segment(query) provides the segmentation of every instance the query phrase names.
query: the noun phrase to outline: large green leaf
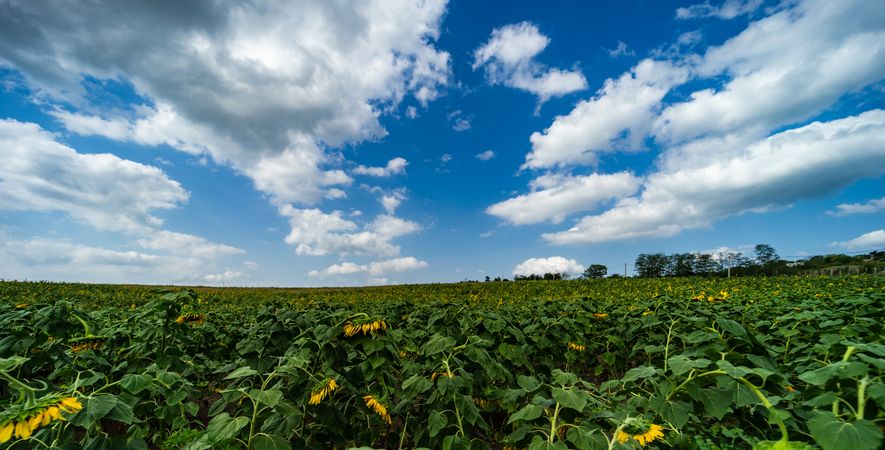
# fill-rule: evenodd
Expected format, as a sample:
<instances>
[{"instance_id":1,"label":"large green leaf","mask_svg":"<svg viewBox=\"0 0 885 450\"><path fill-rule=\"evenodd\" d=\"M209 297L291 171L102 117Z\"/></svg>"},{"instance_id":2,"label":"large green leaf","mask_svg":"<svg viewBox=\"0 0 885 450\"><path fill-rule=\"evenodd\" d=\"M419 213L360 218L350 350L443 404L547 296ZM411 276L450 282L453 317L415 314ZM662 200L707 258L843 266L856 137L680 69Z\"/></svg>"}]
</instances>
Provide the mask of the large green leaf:
<instances>
[{"instance_id":1,"label":"large green leaf","mask_svg":"<svg viewBox=\"0 0 885 450\"><path fill-rule=\"evenodd\" d=\"M291 450L291 445L283 438L275 435L259 434L253 438L253 450Z\"/></svg>"},{"instance_id":2,"label":"large green leaf","mask_svg":"<svg viewBox=\"0 0 885 450\"><path fill-rule=\"evenodd\" d=\"M573 387L564 389L557 387L552 390L552 397L563 406L581 412L587 404L587 400L588 395L579 389Z\"/></svg>"},{"instance_id":3,"label":"large green leaf","mask_svg":"<svg viewBox=\"0 0 885 450\"><path fill-rule=\"evenodd\" d=\"M245 417L240 417L232 418L229 414L225 412L213 418L209 423L207 427L207 435L210 441L216 443L230 439L238 435L239 431L248 424L249 419Z\"/></svg>"},{"instance_id":4,"label":"large green leaf","mask_svg":"<svg viewBox=\"0 0 885 450\"><path fill-rule=\"evenodd\" d=\"M512 415L510 417L507 423L509 424L516 421L530 421L540 417L544 409L540 406L532 404L529 404L524 407Z\"/></svg>"},{"instance_id":5,"label":"large green leaf","mask_svg":"<svg viewBox=\"0 0 885 450\"><path fill-rule=\"evenodd\" d=\"M153 379L150 375L142 374L125 374L120 381L120 385L127 391L133 394L137 394L147 388L153 383Z\"/></svg>"},{"instance_id":6,"label":"large green leaf","mask_svg":"<svg viewBox=\"0 0 885 450\"><path fill-rule=\"evenodd\" d=\"M830 412L818 412L808 423L809 430L817 443L825 450L874 450L881 447L883 438L882 430L872 422L865 420L860 420L852 422L843 422Z\"/></svg>"}]
</instances>

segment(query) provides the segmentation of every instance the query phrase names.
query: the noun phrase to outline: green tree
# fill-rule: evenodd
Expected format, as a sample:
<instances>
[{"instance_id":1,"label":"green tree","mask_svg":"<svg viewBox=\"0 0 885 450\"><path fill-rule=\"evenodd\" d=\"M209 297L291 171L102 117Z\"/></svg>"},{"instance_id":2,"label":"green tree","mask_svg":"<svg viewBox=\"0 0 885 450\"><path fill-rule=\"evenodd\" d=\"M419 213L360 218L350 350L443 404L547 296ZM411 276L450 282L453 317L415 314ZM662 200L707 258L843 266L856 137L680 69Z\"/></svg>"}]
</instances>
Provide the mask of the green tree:
<instances>
[{"instance_id":1,"label":"green tree","mask_svg":"<svg viewBox=\"0 0 885 450\"><path fill-rule=\"evenodd\" d=\"M660 277L666 274L670 263L670 258L666 255L662 253L655 253L653 254L640 254L635 261L635 268L639 277Z\"/></svg>"},{"instance_id":2,"label":"green tree","mask_svg":"<svg viewBox=\"0 0 885 450\"><path fill-rule=\"evenodd\" d=\"M592 264L586 268L582 275L583 278L588 279L596 279L605 277L607 274L607 266L600 264Z\"/></svg>"}]
</instances>

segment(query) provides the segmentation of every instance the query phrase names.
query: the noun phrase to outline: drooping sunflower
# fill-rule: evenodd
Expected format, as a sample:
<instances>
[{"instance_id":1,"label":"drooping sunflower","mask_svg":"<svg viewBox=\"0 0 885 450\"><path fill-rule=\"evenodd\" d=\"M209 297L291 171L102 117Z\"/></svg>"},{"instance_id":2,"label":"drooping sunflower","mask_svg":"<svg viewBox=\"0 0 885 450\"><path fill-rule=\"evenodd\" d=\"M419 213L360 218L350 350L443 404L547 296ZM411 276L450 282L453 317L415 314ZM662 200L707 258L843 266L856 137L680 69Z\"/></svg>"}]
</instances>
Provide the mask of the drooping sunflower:
<instances>
[{"instance_id":1,"label":"drooping sunflower","mask_svg":"<svg viewBox=\"0 0 885 450\"><path fill-rule=\"evenodd\" d=\"M577 344L573 342L569 342L568 345L568 349L573 350L580 352L582 352L586 350L586 346L585 345Z\"/></svg>"},{"instance_id":2,"label":"drooping sunflower","mask_svg":"<svg viewBox=\"0 0 885 450\"><path fill-rule=\"evenodd\" d=\"M382 401L373 395L370 394L363 397L363 399L368 407L385 420L388 424L392 424L392 419L388 412L387 407Z\"/></svg>"},{"instance_id":3,"label":"drooping sunflower","mask_svg":"<svg viewBox=\"0 0 885 450\"><path fill-rule=\"evenodd\" d=\"M378 331L379 330L385 330L389 327L383 320L375 318L377 319L372 319L354 320L356 321L346 323L343 328L345 337L352 337L360 333L367 335Z\"/></svg>"},{"instance_id":4,"label":"drooping sunflower","mask_svg":"<svg viewBox=\"0 0 885 450\"><path fill-rule=\"evenodd\" d=\"M630 440L635 440L639 445L643 447L648 444L663 437L663 428L659 425L653 423L648 424L641 420L637 420L629 424L618 431L615 437L619 443L624 443Z\"/></svg>"},{"instance_id":5,"label":"drooping sunflower","mask_svg":"<svg viewBox=\"0 0 885 450\"><path fill-rule=\"evenodd\" d=\"M108 338L104 336L86 336L84 337L75 338L70 341L70 348L73 353L79 353L87 349L96 350L100 349Z\"/></svg>"},{"instance_id":6,"label":"drooping sunflower","mask_svg":"<svg viewBox=\"0 0 885 450\"><path fill-rule=\"evenodd\" d=\"M449 373L447 372L442 372L436 371L438 372L433 372L431 376L431 380L434 381L439 377L450 377Z\"/></svg>"},{"instance_id":7,"label":"drooping sunflower","mask_svg":"<svg viewBox=\"0 0 885 450\"><path fill-rule=\"evenodd\" d=\"M201 325L205 322L207 316L204 314L190 312L181 314L175 321L178 324L185 324L192 325L196 326Z\"/></svg>"},{"instance_id":8,"label":"drooping sunflower","mask_svg":"<svg viewBox=\"0 0 885 450\"><path fill-rule=\"evenodd\" d=\"M316 405L318 404L339 387L335 379L330 377L328 377L311 391L311 395L309 401L309 405Z\"/></svg>"},{"instance_id":9,"label":"drooping sunflower","mask_svg":"<svg viewBox=\"0 0 885 450\"><path fill-rule=\"evenodd\" d=\"M592 316L596 319L602 319L607 318L609 314L607 313L593 313Z\"/></svg>"},{"instance_id":10,"label":"drooping sunflower","mask_svg":"<svg viewBox=\"0 0 885 450\"><path fill-rule=\"evenodd\" d=\"M13 405L3 412L0 422L0 443L5 443L14 437L18 439L28 440L39 427L44 427L55 421L62 421L67 420L60 413L75 414L84 408L76 398L57 394L51 394L37 400L33 405Z\"/></svg>"}]
</instances>

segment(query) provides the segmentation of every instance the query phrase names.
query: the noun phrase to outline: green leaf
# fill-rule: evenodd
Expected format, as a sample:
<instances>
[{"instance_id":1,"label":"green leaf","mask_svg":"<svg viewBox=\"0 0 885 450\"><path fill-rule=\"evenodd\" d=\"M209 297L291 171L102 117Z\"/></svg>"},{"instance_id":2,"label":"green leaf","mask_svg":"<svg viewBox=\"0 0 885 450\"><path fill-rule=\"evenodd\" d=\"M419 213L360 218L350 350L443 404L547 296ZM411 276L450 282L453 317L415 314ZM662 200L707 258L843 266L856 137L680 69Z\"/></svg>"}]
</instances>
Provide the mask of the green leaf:
<instances>
[{"instance_id":1,"label":"green leaf","mask_svg":"<svg viewBox=\"0 0 885 450\"><path fill-rule=\"evenodd\" d=\"M841 379L856 377L865 374L868 368L865 364L859 362L839 361L827 365L818 369L799 375L799 379L813 385L820 386L824 385L829 381L836 378Z\"/></svg>"},{"instance_id":2,"label":"green leaf","mask_svg":"<svg viewBox=\"0 0 885 450\"><path fill-rule=\"evenodd\" d=\"M540 417L543 411L543 407L533 404L529 404L524 407L512 415L510 417L507 423L509 424L515 421L530 421Z\"/></svg>"},{"instance_id":3,"label":"green leaf","mask_svg":"<svg viewBox=\"0 0 885 450\"><path fill-rule=\"evenodd\" d=\"M679 355L668 358L668 367L671 371L673 375L678 376L688 372L693 369L705 368L713 362L704 358L693 360L684 355Z\"/></svg>"},{"instance_id":4,"label":"green leaf","mask_svg":"<svg viewBox=\"0 0 885 450\"><path fill-rule=\"evenodd\" d=\"M97 421L105 417L117 404L117 397L109 394L98 394L88 398L84 404L84 410L74 416L71 422L88 428Z\"/></svg>"},{"instance_id":5,"label":"green leaf","mask_svg":"<svg viewBox=\"0 0 885 450\"><path fill-rule=\"evenodd\" d=\"M257 375L258 373L257 371L248 366L238 368L224 378L226 380L235 379Z\"/></svg>"},{"instance_id":6,"label":"green leaf","mask_svg":"<svg viewBox=\"0 0 885 450\"><path fill-rule=\"evenodd\" d=\"M693 397L700 401L704 408L706 415L721 420L731 409L733 398L733 393L725 390L712 388L713 389L700 389Z\"/></svg>"},{"instance_id":7,"label":"green leaf","mask_svg":"<svg viewBox=\"0 0 885 450\"><path fill-rule=\"evenodd\" d=\"M434 410L433 412L432 410L428 419L428 428L429 436L432 437L436 436L439 432L447 426L448 422L444 414Z\"/></svg>"},{"instance_id":8,"label":"green leaf","mask_svg":"<svg viewBox=\"0 0 885 450\"><path fill-rule=\"evenodd\" d=\"M814 450L816 447L803 442L793 441L760 441L753 445L752 449L755 450Z\"/></svg>"},{"instance_id":9,"label":"green leaf","mask_svg":"<svg viewBox=\"0 0 885 450\"><path fill-rule=\"evenodd\" d=\"M428 342L424 345L423 350L425 356L430 356L453 348L456 342L454 338L448 337L437 333L432 336Z\"/></svg>"},{"instance_id":10,"label":"green leaf","mask_svg":"<svg viewBox=\"0 0 885 450\"><path fill-rule=\"evenodd\" d=\"M554 380L558 385L563 386L570 386L576 384L578 379L577 375L569 372L565 372L558 369L553 369L552 373Z\"/></svg>"},{"instance_id":11,"label":"green leaf","mask_svg":"<svg viewBox=\"0 0 885 450\"><path fill-rule=\"evenodd\" d=\"M528 447L528 450L568 450L567 446L563 441L558 441L554 443L550 443L542 438L541 436L535 435Z\"/></svg>"},{"instance_id":12,"label":"green leaf","mask_svg":"<svg viewBox=\"0 0 885 450\"><path fill-rule=\"evenodd\" d=\"M744 377L746 375L752 372L752 369L742 366L735 366L730 362L726 360L716 360L716 366L730 376L736 378Z\"/></svg>"},{"instance_id":13,"label":"green leaf","mask_svg":"<svg viewBox=\"0 0 885 450\"><path fill-rule=\"evenodd\" d=\"M602 433L597 433L596 430L587 431L580 428L570 428L566 435L566 439L570 442L579 450L604 450L608 448L608 442Z\"/></svg>"},{"instance_id":14,"label":"green leaf","mask_svg":"<svg viewBox=\"0 0 885 450\"><path fill-rule=\"evenodd\" d=\"M115 405L103 418L113 420L127 424L131 424L136 421L132 408L127 404L121 401L117 401Z\"/></svg>"},{"instance_id":15,"label":"green leaf","mask_svg":"<svg viewBox=\"0 0 885 450\"><path fill-rule=\"evenodd\" d=\"M571 388L565 389L557 387L552 390L552 397L563 406L582 412L587 403L587 394L576 388Z\"/></svg>"},{"instance_id":16,"label":"green leaf","mask_svg":"<svg viewBox=\"0 0 885 450\"><path fill-rule=\"evenodd\" d=\"M126 374L121 379L120 383L123 388L130 393L137 394L147 388L153 383L153 379L151 376L144 374Z\"/></svg>"},{"instance_id":17,"label":"green leaf","mask_svg":"<svg viewBox=\"0 0 885 450\"><path fill-rule=\"evenodd\" d=\"M535 390L541 386L541 384L534 376L529 376L519 375L517 378L517 384L525 390L525 391L530 392Z\"/></svg>"},{"instance_id":18,"label":"green leaf","mask_svg":"<svg viewBox=\"0 0 885 450\"><path fill-rule=\"evenodd\" d=\"M690 405L686 403L677 401L669 401L660 396L651 397L649 404L660 416L678 428L683 427L688 421L689 417Z\"/></svg>"},{"instance_id":19,"label":"green leaf","mask_svg":"<svg viewBox=\"0 0 885 450\"><path fill-rule=\"evenodd\" d=\"M458 407L463 420L471 424L471 425L475 424L480 413L472 397L468 395L460 395L455 398L455 403Z\"/></svg>"},{"instance_id":20,"label":"green leaf","mask_svg":"<svg viewBox=\"0 0 885 450\"><path fill-rule=\"evenodd\" d=\"M230 439L236 436L240 430L248 424L249 419L245 417L240 417L232 418L229 414L225 412L213 418L209 423L207 427L207 435L212 443L218 443Z\"/></svg>"},{"instance_id":21,"label":"green leaf","mask_svg":"<svg viewBox=\"0 0 885 450\"><path fill-rule=\"evenodd\" d=\"M258 390L254 389L249 392L250 396L257 401L262 404L272 407L276 406L280 400L283 394L280 390L276 389L262 390Z\"/></svg>"},{"instance_id":22,"label":"green leaf","mask_svg":"<svg viewBox=\"0 0 885 450\"><path fill-rule=\"evenodd\" d=\"M860 420L853 422L843 422L830 412L818 412L808 423L809 430L817 443L825 450L874 450L880 448L883 438L882 430L872 422L865 420Z\"/></svg>"},{"instance_id":23,"label":"green leaf","mask_svg":"<svg viewBox=\"0 0 885 450\"><path fill-rule=\"evenodd\" d=\"M660 370L652 366L640 366L635 368L628 370L625 374L621 379L622 382L626 382L633 381L650 377L658 374Z\"/></svg>"},{"instance_id":24,"label":"green leaf","mask_svg":"<svg viewBox=\"0 0 885 450\"><path fill-rule=\"evenodd\" d=\"M721 329L733 335L738 336L746 336L747 334L746 329L742 325L735 321L728 319L718 319L716 322Z\"/></svg>"},{"instance_id":25,"label":"green leaf","mask_svg":"<svg viewBox=\"0 0 885 450\"><path fill-rule=\"evenodd\" d=\"M253 449L258 450L291 450L290 444L283 438L275 435L259 434L254 437L253 442Z\"/></svg>"}]
</instances>

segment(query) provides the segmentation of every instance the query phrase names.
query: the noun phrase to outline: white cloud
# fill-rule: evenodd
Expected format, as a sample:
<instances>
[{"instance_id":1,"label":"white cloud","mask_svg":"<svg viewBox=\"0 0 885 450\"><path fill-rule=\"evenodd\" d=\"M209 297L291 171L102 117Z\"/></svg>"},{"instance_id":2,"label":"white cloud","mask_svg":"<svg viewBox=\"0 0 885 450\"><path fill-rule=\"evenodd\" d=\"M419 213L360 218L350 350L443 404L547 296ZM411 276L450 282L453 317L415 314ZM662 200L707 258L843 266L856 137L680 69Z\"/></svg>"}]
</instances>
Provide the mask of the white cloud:
<instances>
[{"instance_id":1,"label":"white cloud","mask_svg":"<svg viewBox=\"0 0 885 450\"><path fill-rule=\"evenodd\" d=\"M20 72L41 101L58 108L53 115L72 132L149 145L166 145L196 155L205 155L246 175L276 203L315 204L325 198L342 198L350 177L334 167L342 162L327 150L386 135L379 116L395 111L409 94L423 106L440 95L450 76L450 55L434 47L447 4L443 0L376 0L344 3L282 1L220 6L208 3L170 9L152 2L125 6L111 1L96 1L68 10L33 2L4 4L0 13L0 62ZM91 103L82 82L85 77L129 84L144 101L119 109Z\"/></svg>"},{"instance_id":2,"label":"white cloud","mask_svg":"<svg viewBox=\"0 0 885 450\"><path fill-rule=\"evenodd\" d=\"M482 152L481 152L474 156L479 160L482 161L487 161L493 159L496 155L494 151L490 150L486 150Z\"/></svg>"},{"instance_id":3,"label":"white cloud","mask_svg":"<svg viewBox=\"0 0 885 450\"><path fill-rule=\"evenodd\" d=\"M367 283L371 285L373 285L380 286L389 284L389 282L387 278L382 277L380 278L371 278L367 279Z\"/></svg>"},{"instance_id":4,"label":"white cloud","mask_svg":"<svg viewBox=\"0 0 885 450\"><path fill-rule=\"evenodd\" d=\"M607 50L610 57L614 58L618 58L622 56L635 56L635 51L629 50L627 44L621 41L619 41L616 48Z\"/></svg>"},{"instance_id":5,"label":"white cloud","mask_svg":"<svg viewBox=\"0 0 885 450\"><path fill-rule=\"evenodd\" d=\"M885 197L869 200L863 203L842 204L836 205L836 211L828 211L827 214L836 217L841 217L854 214L859 214L874 213L885 210Z\"/></svg>"},{"instance_id":6,"label":"white cloud","mask_svg":"<svg viewBox=\"0 0 885 450\"><path fill-rule=\"evenodd\" d=\"M522 22L493 29L489 41L475 51L473 66L474 70L484 66L487 80L492 84L501 84L526 91L538 96L541 103L551 98L586 89L587 83L582 73L578 70L571 71L548 67L536 61L535 57L546 48L550 40L540 32L536 26L528 22Z\"/></svg>"},{"instance_id":7,"label":"white cloud","mask_svg":"<svg viewBox=\"0 0 885 450\"><path fill-rule=\"evenodd\" d=\"M418 117L418 113L417 110L418 109L413 106L408 106L406 109L406 116L411 119L414 119Z\"/></svg>"},{"instance_id":8,"label":"white cloud","mask_svg":"<svg viewBox=\"0 0 885 450\"><path fill-rule=\"evenodd\" d=\"M362 165L360 165L353 170L353 173L359 175L364 175L378 177L388 177L405 173L405 170L408 164L407 160L401 157L397 157L388 161L387 165L384 167L369 167Z\"/></svg>"},{"instance_id":9,"label":"white cloud","mask_svg":"<svg viewBox=\"0 0 885 450\"><path fill-rule=\"evenodd\" d=\"M583 244L641 237L670 236L687 229L709 226L712 222L731 215L788 206L797 200L820 196L837 190L862 178L879 176L885 164L885 110L872 110L859 115L828 122L816 122L803 127L782 132L749 146L744 153L703 165L650 174L640 196L622 199L612 208L600 214L585 217L569 230L542 235L545 239L556 244Z\"/></svg>"},{"instance_id":10,"label":"white cloud","mask_svg":"<svg viewBox=\"0 0 885 450\"><path fill-rule=\"evenodd\" d=\"M447 154L443 154L440 158L440 163L444 165L452 161L453 157L451 154L445 153Z\"/></svg>"},{"instance_id":11,"label":"white cloud","mask_svg":"<svg viewBox=\"0 0 885 450\"><path fill-rule=\"evenodd\" d=\"M457 132L461 132L469 130L471 127L471 121L473 116L468 117L464 116L461 110L457 110L447 114L447 118L452 124L452 129Z\"/></svg>"},{"instance_id":12,"label":"white cloud","mask_svg":"<svg viewBox=\"0 0 885 450\"><path fill-rule=\"evenodd\" d=\"M729 79L720 89L709 88L693 92L688 101L673 105L664 110L655 124L655 135L661 142L675 144L699 137L720 137L737 134L749 135L753 140L765 137L771 130L812 117L834 102L845 93L857 90L881 79L885 71L885 15L879 6L863 0L834 2L823 0L808 0L753 23L745 30L722 45L709 48L696 65L697 76L705 78L727 75Z\"/></svg>"},{"instance_id":13,"label":"white cloud","mask_svg":"<svg viewBox=\"0 0 885 450\"><path fill-rule=\"evenodd\" d=\"M595 165L598 160L598 153L622 150L639 150L643 148L643 140L651 128L656 110L663 98L672 87L685 81L687 77L687 70L669 63L645 59L619 78L606 80L604 85L592 99L582 101L566 116L557 116L553 123L542 133L535 132L531 136L532 150L526 157L522 169L535 169L567 166L576 164L583 165Z\"/></svg>"},{"instance_id":14,"label":"white cloud","mask_svg":"<svg viewBox=\"0 0 885 450\"><path fill-rule=\"evenodd\" d=\"M379 201L384 209L387 215L393 215L402 202L406 199L405 193L405 189L397 189L390 193L382 195Z\"/></svg>"},{"instance_id":15,"label":"white cloud","mask_svg":"<svg viewBox=\"0 0 885 450\"><path fill-rule=\"evenodd\" d=\"M146 283L159 284L195 282L200 281L197 274L207 266L207 262L197 258L155 254L126 250L117 250L75 243L65 240L37 237L18 239L6 233L0 232L0 264L3 268L3 277L7 279L28 280L72 281L72 267L76 267L76 281L103 283Z\"/></svg>"},{"instance_id":16,"label":"white cloud","mask_svg":"<svg viewBox=\"0 0 885 450\"><path fill-rule=\"evenodd\" d=\"M568 176L549 174L536 178L532 183L532 192L515 197L493 205L487 208L486 213L503 218L514 225L530 224L546 221L561 223L569 213L592 210L605 200L622 198L633 194L639 189L642 179L624 171L614 174L592 174L588 176Z\"/></svg>"},{"instance_id":17,"label":"white cloud","mask_svg":"<svg viewBox=\"0 0 885 450\"><path fill-rule=\"evenodd\" d=\"M244 254L245 250L230 246L211 242L201 237L188 234L175 232L164 230L156 230L148 233L148 237L136 241L136 244L143 248L153 250L158 250L177 255L211 259L217 258L225 255Z\"/></svg>"},{"instance_id":18,"label":"white cloud","mask_svg":"<svg viewBox=\"0 0 885 450\"><path fill-rule=\"evenodd\" d=\"M388 215L380 215L372 222L360 227L357 223L343 218L340 211L325 213L318 209L300 209L285 205L279 209L281 214L289 218L291 230L285 241L296 246L296 255L324 255L328 254L349 255L372 255L391 256L399 254L400 247L391 243L392 239L421 230L419 224Z\"/></svg>"},{"instance_id":19,"label":"white cloud","mask_svg":"<svg viewBox=\"0 0 885 450\"><path fill-rule=\"evenodd\" d=\"M676 17L680 19L688 19L713 17L728 20L744 15L750 14L757 10L762 4L764 0L726 0L719 6L714 6L707 2L686 7L681 7L676 10Z\"/></svg>"},{"instance_id":20,"label":"white cloud","mask_svg":"<svg viewBox=\"0 0 885 450\"><path fill-rule=\"evenodd\" d=\"M516 276L543 275L547 273L566 273L571 274L582 273L585 267L574 260L558 256L545 258L531 258L519 264L513 269L512 274Z\"/></svg>"},{"instance_id":21,"label":"white cloud","mask_svg":"<svg viewBox=\"0 0 885 450\"><path fill-rule=\"evenodd\" d=\"M187 201L188 194L179 183L168 178L162 170L107 154L82 154L67 146L55 141L54 137L35 124L0 119L0 146L3 150L3 162L0 166L0 209L15 210L60 211L99 230L145 233L162 224L164 220L153 215L153 210L174 208Z\"/></svg>"},{"instance_id":22,"label":"white cloud","mask_svg":"<svg viewBox=\"0 0 885 450\"><path fill-rule=\"evenodd\" d=\"M850 250L858 250L875 249L881 247L885 247L885 229L879 229L864 234L848 241L842 242L833 242L831 245L835 247L844 248Z\"/></svg>"},{"instance_id":23,"label":"white cloud","mask_svg":"<svg viewBox=\"0 0 885 450\"><path fill-rule=\"evenodd\" d=\"M247 276L244 272L227 270L221 273L204 275L203 279L208 282L213 283L218 283L229 282L244 278Z\"/></svg>"},{"instance_id":24,"label":"white cloud","mask_svg":"<svg viewBox=\"0 0 885 450\"><path fill-rule=\"evenodd\" d=\"M308 272L311 277L337 276L345 276L364 273L374 277L378 277L390 273L396 273L424 268L428 266L427 262L419 260L413 257L403 257L377 261L366 264L358 264L351 262L344 262L332 265L322 270L315 270Z\"/></svg>"}]
</instances>

